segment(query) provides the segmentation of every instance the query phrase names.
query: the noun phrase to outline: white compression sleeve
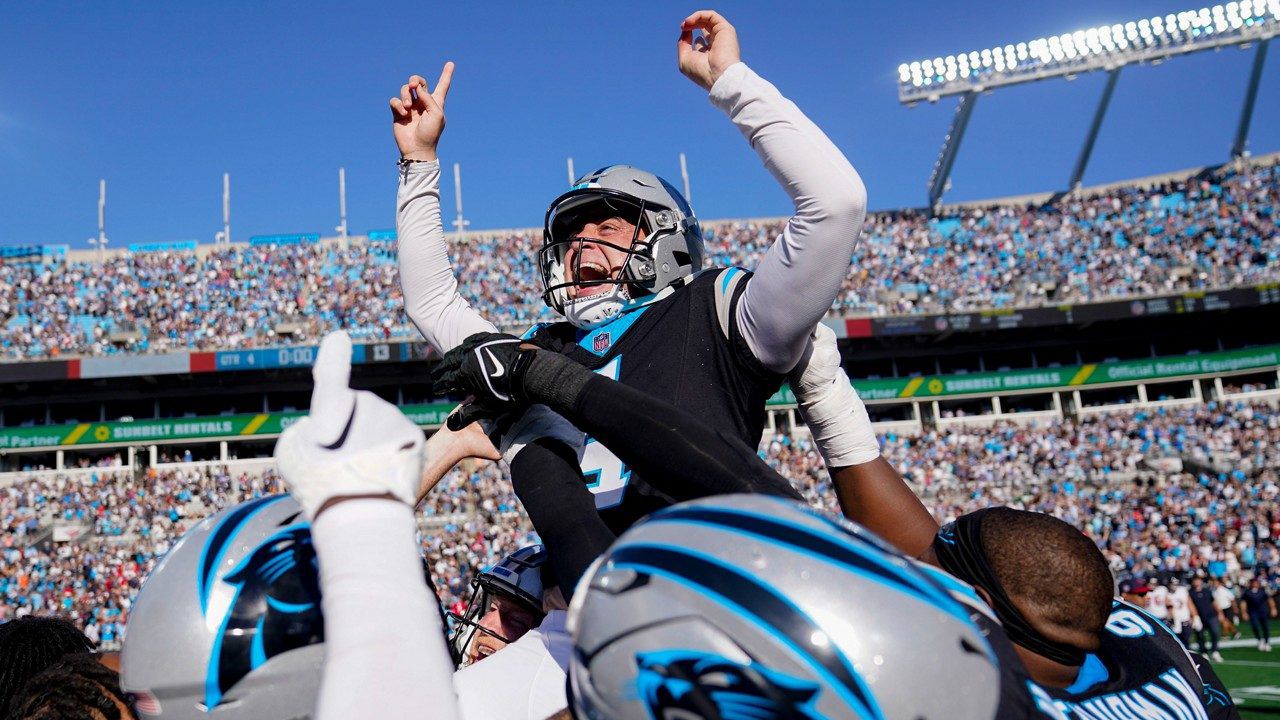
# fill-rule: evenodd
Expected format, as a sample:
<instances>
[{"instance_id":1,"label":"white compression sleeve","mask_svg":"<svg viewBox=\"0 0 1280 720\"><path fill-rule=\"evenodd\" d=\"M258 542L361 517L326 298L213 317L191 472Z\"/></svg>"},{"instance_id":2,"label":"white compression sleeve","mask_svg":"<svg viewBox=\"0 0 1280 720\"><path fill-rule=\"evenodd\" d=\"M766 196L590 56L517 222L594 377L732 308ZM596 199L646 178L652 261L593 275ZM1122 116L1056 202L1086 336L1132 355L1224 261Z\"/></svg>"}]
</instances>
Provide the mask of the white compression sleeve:
<instances>
[{"instance_id":1,"label":"white compression sleeve","mask_svg":"<svg viewBox=\"0 0 1280 720\"><path fill-rule=\"evenodd\" d=\"M795 105L741 62L726 70L712 88L709 99L733 121L792 200L796 209L780 236L766 252L737 305L736 320L748 347L766 367L776 372L788 372L802 356L810 331L825 315L836 298L847 274L866 212L867 195L861 178L837 147Z\"/></svg>"},{"instance_id":2,"label":"white compression sleeve","mask_svg":"<svg viewBox=\"0 0 1280 720\"><path fill-rule=\"evenodd\" d=\"M431 347L442 353L448 351L473 334L496 331L496 327L471 306L458 292L458 286L441 222L439 199L440 166L438 161L411 163L401 173L397 202L397 228L399 271L406 312Z\"/></svg>"},{"instance_id":3,"label":"white compression sleeve","mask_svg":"<svg viewBox=\"0 0 1280 720\"><path fill-rule=\"evenodd\" d=\"M438 161L410 164L401 174L397 203L397 227L399 271L407 314L432 348L442 353L450 351L473 333L496 332L496 327L471 306L459 293L442 226L439 199L440 166ZM582 435L569 423L542 406L535 406L526 413L526 420L520 424L521 434L510 433L505 437L502 449L508 462L529 442L547 436L563 439L573 447L580 443Z\"/></svg>"},{"instance_id":4,"label":"white compression sleeve","mask_svg":"<svg viewBox=\"0 0 1280 720\"><path fill-rule=\"evenodd\" d=\"M452 682L453 668L445 643L437 607L425 581L415 535L416 527L412 508L404 503L381 499L350 499L327 509L312 524L312 537L319 565L325 630L325 661L317 710L318 720L366 717L394 720L428 717L439 720L457 720L460 714Z\"/></svg>"}]
</instances>

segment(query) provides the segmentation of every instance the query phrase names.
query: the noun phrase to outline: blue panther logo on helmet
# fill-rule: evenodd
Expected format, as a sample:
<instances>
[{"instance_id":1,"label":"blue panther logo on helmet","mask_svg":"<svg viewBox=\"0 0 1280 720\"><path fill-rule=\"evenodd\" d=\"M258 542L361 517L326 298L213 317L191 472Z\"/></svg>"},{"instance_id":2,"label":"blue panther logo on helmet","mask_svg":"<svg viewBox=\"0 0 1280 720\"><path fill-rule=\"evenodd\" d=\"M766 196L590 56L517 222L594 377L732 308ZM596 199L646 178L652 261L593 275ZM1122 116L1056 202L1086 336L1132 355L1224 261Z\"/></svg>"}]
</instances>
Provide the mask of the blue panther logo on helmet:
<instances>
[{"instance_id":1,"label":"blue panther logo on helmet","mask_svg":"<svg viewBox=\"0 0 1280 720\"><path fill-rule=\"evenodd\" d=\"M820 689L817 683L791 677L755 663L745 665L717 655L689 650L665 650L637 654L638 671L636 681L639 696L655 720L672 720L689 717L711 717L723 720L760 720L783 719L816 720L821 717L813 706Z\"/></svg>"},{"instance_id":2,"label":"blue panther logo on helmet","mask_svg":"<svg viewBox=\"0 0 1280 720\"><path fill-rule=\"evenodd\" d=\"M324 641L318 572L309 527L305 524L293 524L281 529L258 545L245 559L221 580L235 587L235 592L215 639L208 665L205 690L205 706L210 710L222 702L226 693L245 677L277 655Z\"/></svg>"}]
</instances>

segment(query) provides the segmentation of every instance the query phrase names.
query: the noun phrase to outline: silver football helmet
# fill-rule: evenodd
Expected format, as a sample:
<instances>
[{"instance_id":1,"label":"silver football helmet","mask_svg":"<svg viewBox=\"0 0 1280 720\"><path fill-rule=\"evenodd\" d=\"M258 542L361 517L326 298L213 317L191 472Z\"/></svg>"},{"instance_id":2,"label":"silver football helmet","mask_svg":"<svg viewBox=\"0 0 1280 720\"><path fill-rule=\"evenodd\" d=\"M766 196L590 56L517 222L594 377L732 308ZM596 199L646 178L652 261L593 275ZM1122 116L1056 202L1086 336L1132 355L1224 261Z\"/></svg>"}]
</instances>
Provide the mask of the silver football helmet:
<instances>
[{"instance_id":1,"label":"silver football helmet","mask_svg":"<svg viewBox=\"0 0 1280 720\"><path fill-rule=\"evenodd\" d=\"M275 495L249 501L223 510L201 521L170 550L142 587L130 614L121 662L122 688L136 696L141 717L202 719L290 720L311 717L319 688L324 638L318 572L308 524L297 502L289 495Z\"/></svg>"},{"instance_id":2,"label":"silver football helmet","mask_svg":"<svg viewBox=\"0 0 1280 720\"><path fill-rule=\"evenodd\" d=\"M551 203L544 220L544 241L538 255L538 264L544 283L543 302L579 327L588 327L616 316L627 300L658 292L667 287L680 284L702 267L705 255L701 227L692 209L680 192L658 176L626 165L615 165L596 170L578 179L570 190ZM579 229L586 214L601 212L627 218L635 224L636 230L627 248L592 238L592 244L603 244L629 254L618 276L583 280L578 268L566 268L565 260L568 249L584 240L573 234ZM612 291L580 302L571 299L570 288L610 284ZM575 308L585 302L590 308Z\"/></svg>"},{"instance_id":3,"label":"silver football helmet","mask_svg":"<svg viewBox=\"0 0 1280 720\"><path fill-rule=\"evenodd\" d=\"M680 720L709 717L993 719L1000 701L1001 669L988 640L944 585L864 529L797 503L759 495L734 495L700 499L660 511L628 530L590 570L575 593L568 620L575 644L570 670L571 699L577 718L596 720Z\"/></svg>"}]
</instances>

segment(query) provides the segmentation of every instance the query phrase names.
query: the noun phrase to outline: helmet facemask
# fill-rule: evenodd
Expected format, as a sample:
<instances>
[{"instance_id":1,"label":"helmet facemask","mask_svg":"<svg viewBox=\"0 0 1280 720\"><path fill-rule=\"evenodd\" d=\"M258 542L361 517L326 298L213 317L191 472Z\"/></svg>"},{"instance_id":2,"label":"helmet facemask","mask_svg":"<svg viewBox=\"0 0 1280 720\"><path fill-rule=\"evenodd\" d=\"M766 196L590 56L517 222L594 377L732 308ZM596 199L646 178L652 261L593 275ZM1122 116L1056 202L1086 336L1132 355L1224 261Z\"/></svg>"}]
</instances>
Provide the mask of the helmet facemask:
<instances>
[{"instance_id":1,"label":"helmet facemask","mask_svg":"<svg viewBox=\"0 0 1280 720\"><path fill-rule=\"evenodd\" d=\"M471 663L468 657L468 649L477 638L478 633L490 636L508 645L520 637L506 637L498 632L482 626L481 622L494 600L499 598L532 614L531 628L538 626L545 614L540 604L541 598L535 599L523 590L518 590L507 581L495 576L491 570L479 574L470 581L471 593L463 614L449 612L449 617L454 623L448 639L449 650L456 666L460 668ZM536 567L514 561L515 566Z\"/></svg>"},{"instance_id":2,"label":"helmet facemask","mask_svg":"<svg viewBox=\"0 0 1280 720\"><path fill-rule=\"evenodd\" d=\"M668 286L679 284L694 268L694 260L686 249L688 236L694 236L700 246L701 234L696 218L619 191L601 188L573 190L557 199L551 206L544 224L544 243L538 254L538 262L544 283L543 301L580 329L588 329L612 319L633 299L656 293ZM565 261L571 249L589 243L626 254L619 268L608 268L606 276L583 279L582 252L574 253L574 267L568 267ZM592 218L617 217L633 223L634 231L626 248L605 240L573 234ZM574 289L601 285L611 286L608 291L584 297L575 297Z\"/></svg>"}]
</instances>

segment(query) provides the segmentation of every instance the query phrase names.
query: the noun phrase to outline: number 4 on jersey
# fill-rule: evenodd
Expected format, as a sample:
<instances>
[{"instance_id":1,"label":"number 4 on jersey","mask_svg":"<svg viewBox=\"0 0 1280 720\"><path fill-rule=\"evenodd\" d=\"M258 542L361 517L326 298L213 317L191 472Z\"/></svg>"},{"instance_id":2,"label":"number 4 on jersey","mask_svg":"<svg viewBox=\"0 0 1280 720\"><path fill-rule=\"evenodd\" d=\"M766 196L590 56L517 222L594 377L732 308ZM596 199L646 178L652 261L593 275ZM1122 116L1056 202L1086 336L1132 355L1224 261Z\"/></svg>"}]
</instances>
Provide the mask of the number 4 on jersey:
<instances>
[{"instance_id":1,"label":"number 4 on jersey","mask_svg":"<svg viewBox=\"0 0 1280 720\"><path fill-rule=\"evenodd\" d=\"M621 503L631 472L619 458L592 437L586 436L582 450L580 466L589 488L594 495L597 509L605 509ZM616 381L619 376L621 356L618 356L595 372Z\"/></svg>"}]
</instances>

